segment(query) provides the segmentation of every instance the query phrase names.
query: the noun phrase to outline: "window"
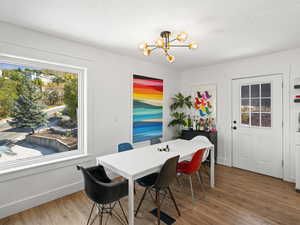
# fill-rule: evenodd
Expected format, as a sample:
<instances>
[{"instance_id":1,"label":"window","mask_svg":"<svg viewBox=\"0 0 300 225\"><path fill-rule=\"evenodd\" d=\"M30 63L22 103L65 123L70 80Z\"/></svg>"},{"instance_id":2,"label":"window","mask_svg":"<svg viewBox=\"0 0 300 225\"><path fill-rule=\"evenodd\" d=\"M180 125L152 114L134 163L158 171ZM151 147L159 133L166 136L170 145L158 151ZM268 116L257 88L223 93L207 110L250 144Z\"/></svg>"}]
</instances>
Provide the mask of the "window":
<instances>
[{"instance_id":1,"label":"window","mask_svg":"<svg viewBox=\"0 0 300 225\"><path fill-rule=\"evenodd\" d=\"M84 109L83 105L84 95L84 69L35 60L30 60L4 56L0 56L0 169L15 168L19 166L54 160L60 158L68 157L84 153L83 125L84 121Z\"/></svg>"},{"instance_id":2,"label":"window","mask_svg":"<svg viewBox=\"0 0 300 225\"><path fill-rule=\"evenodd\" d=\"M250 127L271 127L271 83L264 83L260 84L242 85L241 88L241 103L240 107L241 119L241 124L246 125Z\"/></svg>"}]
</instances>

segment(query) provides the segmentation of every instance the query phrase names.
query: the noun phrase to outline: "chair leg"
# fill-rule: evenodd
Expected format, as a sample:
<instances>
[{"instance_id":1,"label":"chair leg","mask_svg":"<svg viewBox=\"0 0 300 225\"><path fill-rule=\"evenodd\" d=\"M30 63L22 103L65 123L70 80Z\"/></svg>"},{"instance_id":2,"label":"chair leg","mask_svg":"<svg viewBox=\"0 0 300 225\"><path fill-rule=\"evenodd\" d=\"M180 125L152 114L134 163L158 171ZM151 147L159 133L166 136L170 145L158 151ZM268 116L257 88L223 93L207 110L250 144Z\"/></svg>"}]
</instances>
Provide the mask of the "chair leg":
<instances>
[{"instance_id":1,"label":"chair leg","mask_svg":"<svg viewBox=\"0 0 300 225\"><path fill-rule=\"evenodd\" d=\"M201 180L203 191L205 191L204 178L202 172L201 174L201 170L198 170L198 173Z\"/></svg>"},{"instance_id":2,"label":"chair leg","mask_svg":"<svg viewBox=\"0 0 300 225\"><path fill-rule=\"evenodd\" d=\"M200 176L200 169L197 173L196 171L197 179L198 177L199 184L202 184L203 181Z\"/></svg>"},{"instance_id":3,"label":"chair leg","mask_svg":"<svg viewBox=\"0 0 300 225\"><path fill-rule=\"evenodd\" d=\"M158 225L160 225L160 193L157 189L156 194L156 198L157 212Z\"/></svg>"},{"instance_id":4,"label":"chair leg","mask_svg":"<svg viewBox=\"0 0 300 225\"><path fill-rule=\"evenodd\" d=\"M180 183L179 177L180 176L176 175L176 179L178 184L180 185L178 186L182 186L181 181Z\"/></svg>"},{"instance_id":5,"label":"chair leg","mask_svg":"<svg viewBox=\"0 0 300 225\"><path fill-rule=\"evenodd\" d=\"M128 225L128 220L122 205L119 199L118 202L124 217L125 217L126 222Z\"/></svg>"},{"instance_id":6,"label":"chair leg","mask_svg":"<svg viewBox=\"0 0 300 225\"><path fill-rule=\"evenodd\" d=\"M173 202L179 216L181 216L181 214L178 207L172 192L169 186L168 189L168 190L171 198Z\"/></svg>"},{"instance_id":7,"label":"chair leg","mask_svg":"<svg viewBox=\"0 0 300 225\"><path fill-rule=\"evenodd\" d=\"M136 211L135 216L136 217L142 204L142 202L143 202L145 197L148 190L148 187L147 187L144 192L142 197L140 201Z\"/></svg>"},{"instance_id":8,"label":"chair leg","mask_svg":"<svg viewBox=\"0 0 300 225\"><path fill-rule=\"evenodd\" d=\"M100 209L99 205L98 208L99 212L98 210L99 221L99 225L102 225L103 219L103 209ZM101 211L101 212L100 213L100 211Z\"/></svg>"},{"instance_id":9,"label":"chair leg","mask_svg":"<svg viewBox=\"0 0 300 225\"><path fill-rule=\"evenodd\" d=\"M95 202L93 205L90 213L89 216L87 223L87 225L89 225L90 220L96 204Z\"/></svg>"},{"instance_id":10,"label":"chair leg","mask_svg":"<svg viewBox=\"0 0 300 225\"><path fill-rule=\"evenodd\" d=\"M193 205L195 201L194 198L194 193L192 181L192 177L190 174L189 178L191 190L192 198Z\"/></svg>"},{"instance_id":11,"label":"chair leg","mask_svg":"<svg viewBox=\"0 0 300 225\"><path fill-rule=\"evenodd\" d=\"M134 181L134 195L136 195L136 183Z\"/></svg>"}]
</instances>

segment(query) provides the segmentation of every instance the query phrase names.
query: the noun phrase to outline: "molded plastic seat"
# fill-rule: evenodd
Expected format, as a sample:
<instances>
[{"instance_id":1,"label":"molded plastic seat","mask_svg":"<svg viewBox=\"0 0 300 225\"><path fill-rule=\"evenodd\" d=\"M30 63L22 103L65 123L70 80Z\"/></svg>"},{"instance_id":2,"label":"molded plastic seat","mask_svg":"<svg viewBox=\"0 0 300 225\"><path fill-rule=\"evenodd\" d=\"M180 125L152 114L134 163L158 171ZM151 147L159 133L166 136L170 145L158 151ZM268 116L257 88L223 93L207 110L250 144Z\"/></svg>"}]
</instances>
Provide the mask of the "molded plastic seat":
<instances>
[{"instance_id":1,"label":"molded plastic seat","mask_svg":"<svg viewBox=\"0 0 300 225\"><path fill-rule=\"evenodd\" d=\"M197 174L197 176L201 185L203 192L204 194L203 180L199 170L201 166L202 162L202 159L204 155L206 150L204 149L200 149L202 150L198 150L193 156L191 161L185 161L178 164L177 171L179 173L189 175L190 185L191 187L192 199L194 203L194 194L192 181L192 177L190 177L194 174Z\"/></svg>"},{"instance_id":2,"label":"molded plastic seat","mask_svg":"<svg viewBox=\"0 0 300 225\"><path fill-rule=\"evenodd\" d=\"M130 143L124 142L126 143L120 143L118 146L118 152L121 152L131 150L133 149L133 147Z\"/></svg>"},{"instance_id":3,"label":"molded plastic seat","mask_svg":"<svg viewBox=\"0 0 300 225\"><path fill-rule=\"evenodd\" d=\"M158 224L160 224L160 210L162 201L160 199L161 192L164 192L166 195L168 192L173 202L179 216L181 215L176 203L175 199L171 191L170 186L170 185L176 177L176 170L179 158L179 156L177 156L167 160L164 164L160 172L161 173L154 173L139 179L138 183L145 187L145 190L136 211L135 215L136 217L143 202L144 200L147 192L151 191L151 189L154 189L156 194L155 201L154 201L157 206L157 212Z\"/></svg>"},{"instance_id":4,"label":"molded plastic seat","mask_svg":"<svg viewBox=\"0 0 300 225\"><path fill-rule=\"evenodd\" d=\"M124 180L119 182L112 182L107 176L103 166L96 166L88 168L84 168L80 166L77 166L77 169L82 171L84 177L84 181L85 191L87 195L94 203L92 208L90 214L87 224L88 225L95 206L97 206L98 210L98 214L100 222L103 218L103 213L107 213L110 215L118 214L116 212L112 213L116 204L113 204L113 208L111 203L118 202L126 221L127 219L120 201L119 200L124 197L128 195L128 181Z\"/></svg>"}]
</instances>

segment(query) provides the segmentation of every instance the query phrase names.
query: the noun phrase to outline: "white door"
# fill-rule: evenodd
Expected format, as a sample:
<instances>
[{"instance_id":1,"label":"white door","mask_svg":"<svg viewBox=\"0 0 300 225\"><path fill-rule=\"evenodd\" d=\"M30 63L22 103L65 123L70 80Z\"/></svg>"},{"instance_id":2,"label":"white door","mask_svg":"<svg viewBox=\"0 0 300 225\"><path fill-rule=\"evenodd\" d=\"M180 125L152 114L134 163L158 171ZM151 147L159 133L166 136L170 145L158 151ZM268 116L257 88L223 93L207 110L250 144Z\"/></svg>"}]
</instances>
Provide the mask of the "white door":
<instances>
[{"instance_id":1,"label":"white door","mask_svg":"<svg viewBox=\"0 0 300 225\"><path fill-rule=\"evenodd\" d=\"M242 79L236 79L232 81L232 113L233 119L232 124L233 158L233 166L243 169L279 178L283 178L282 143L282 130L283 122L282 115L283 111L282 106L282 79L281 75L268 76Z\"/></svg>"}]
</instances>

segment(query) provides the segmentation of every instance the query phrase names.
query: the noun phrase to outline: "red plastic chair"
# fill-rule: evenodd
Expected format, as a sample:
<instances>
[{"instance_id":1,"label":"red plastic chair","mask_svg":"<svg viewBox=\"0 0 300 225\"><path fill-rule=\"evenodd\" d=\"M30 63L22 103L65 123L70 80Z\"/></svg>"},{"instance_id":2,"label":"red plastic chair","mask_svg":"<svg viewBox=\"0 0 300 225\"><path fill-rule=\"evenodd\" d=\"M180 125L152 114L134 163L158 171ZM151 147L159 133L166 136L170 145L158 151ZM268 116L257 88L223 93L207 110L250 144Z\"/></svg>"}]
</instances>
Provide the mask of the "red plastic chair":
<instances>
[{"instance_id":1,"label":"red plastic chair","mask_svg":"<svg viewBox=\"0 0 300 225\"><path fill-rule=\"evenodd\" d=\"M198 150L193 156L192 160L190 161L186 161L179 163L178 164L177 169L177 173L184 174L189 176L190 185L191 189L192 197L193 203L194 201L194 193L192 179L192 175L195 174L196 174L201 185L202 190L204 194L204 190L203 181L200 171L200 170L202 162L202 159L205 152L205 149L200 149L202 150Z\"/></svg>"}]
</instances>

